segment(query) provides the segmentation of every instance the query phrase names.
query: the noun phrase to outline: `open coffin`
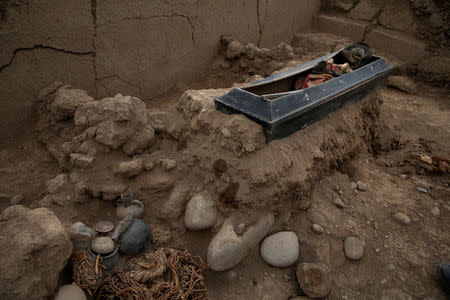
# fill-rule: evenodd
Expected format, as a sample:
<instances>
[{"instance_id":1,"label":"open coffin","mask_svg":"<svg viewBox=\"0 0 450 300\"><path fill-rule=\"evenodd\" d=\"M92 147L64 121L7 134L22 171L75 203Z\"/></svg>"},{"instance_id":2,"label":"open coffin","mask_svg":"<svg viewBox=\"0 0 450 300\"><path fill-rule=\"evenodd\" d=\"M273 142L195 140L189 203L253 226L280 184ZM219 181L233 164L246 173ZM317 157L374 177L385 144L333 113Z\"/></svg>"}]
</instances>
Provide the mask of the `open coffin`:
<instances>
[{"instance_id":1,"label":"open coffin","mask_svg":"<svg viewBox=\"0 0 450 300\"><path fill-rule=\"evenodd\" d=\"M225 113L241 113L263 126L265 136L268 142L275 139L284 137L314 122L321 120L330 113L339 109L348 103L355 103L361 101L384 81L392 68L388 64L384 58L372 56L361 66L341 75L332 78L319 84L297 90L299 80L304 80L314 69L319 63L333 59L336 64L342 64L346 61L341 51L329 54L241 88L235 88L229 92L215 99L216 108Z\"/></svg>"}]
</instances>

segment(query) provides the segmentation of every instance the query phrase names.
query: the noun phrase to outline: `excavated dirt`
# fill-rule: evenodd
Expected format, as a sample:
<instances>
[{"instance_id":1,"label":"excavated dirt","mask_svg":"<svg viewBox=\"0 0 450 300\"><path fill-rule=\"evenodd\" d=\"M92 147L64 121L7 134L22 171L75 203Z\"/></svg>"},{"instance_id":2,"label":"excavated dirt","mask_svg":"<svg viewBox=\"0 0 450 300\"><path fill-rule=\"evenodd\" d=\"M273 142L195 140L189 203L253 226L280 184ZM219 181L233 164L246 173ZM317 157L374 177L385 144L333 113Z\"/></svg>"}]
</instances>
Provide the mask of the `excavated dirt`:
<instances>
[{"instance_id":1,"label":"excavated dirt","mask_svg":"<svg viewBox=\"0 0 450 300\"><path fill-rule=\"evenodd\" d=\"M208 244L226 217L237 214L248 219L257 211L268 210L275 212L275 224L271 231L290 230L297 233L300 243L300 262L321 262L329 267L333 281L328 299L396 299L405 293L416 299L447 299L437 280L436 265L450 258L450 178L447 160L450 156L450 108L448 90L420 86L416 95L385 86L373 93L360 104L349 105L325 118L285 138L266 143L261 127L241 115L225 115L215 110L213 98L227 92L233 83L249 82L295 65L339 48L347 40L330 36L303 35L302 39L270 49L260 49L252 45L242 45L228 37L223 39L221 52L211 66L211 76L191 86L178 86L176 91L146 103L136 98L119 95L113 98L93 100L83 91L57 83L42 91L30 127L36 131L25 133L0 150L0 209L8 208L10 196L22 194L24 206L51 208L66 227L79 220L91 226L99 220L120 221L115 215L115 199L128 187L146 206L145 220L153 227L171 231L169 244L182 245L205 260ZM268 266L259 255L259 247L255 247L249 256L230 271L206 273L210 299L285 299L303 295L295 277L296 265L281 269ZM193 195L202 192L218 204L220 218L211 230L187 233L183 223L184 204ZM349 236L356 236L365 242L365 251L362 260L352 262L344 256L343 241ZM392 217L400 212L410 216L410 225L401 224ZM352 188L352 182L363 181L368 188L364 191ZM311 224L319 224L325 229L322 234L313 233ZM339 209L332 201L338 196L345 206ZM420 192L417 187L426 189L426 193ZM311 53L312 44L317 50Z\"/></svg>"}]
</instances>

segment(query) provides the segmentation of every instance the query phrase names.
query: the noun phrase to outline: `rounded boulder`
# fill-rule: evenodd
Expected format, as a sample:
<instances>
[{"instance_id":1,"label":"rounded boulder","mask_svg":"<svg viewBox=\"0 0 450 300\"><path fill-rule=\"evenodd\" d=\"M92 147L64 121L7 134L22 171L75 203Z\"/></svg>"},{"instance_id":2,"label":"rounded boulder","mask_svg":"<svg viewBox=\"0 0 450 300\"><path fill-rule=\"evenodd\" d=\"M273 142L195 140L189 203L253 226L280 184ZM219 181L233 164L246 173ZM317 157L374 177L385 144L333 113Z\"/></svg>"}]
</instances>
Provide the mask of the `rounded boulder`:
<instances>
[{"instance_id":1,"label":"rounded boulder","mask_svg":"<svg viewBox=\"0 0 450 300\"><path fill-rule=\"evenodd\" d=\"M293 264L298 259L299 253L299 244L297 235L293 232L289 231L285 231L276 233L268 237L262 242L261 249L261 255L265 262L275 267L286 267Z\"/></svg>"},{"instance_id":2,"label":"rounded boulder","mask_svg":"<svg viewBox=\"0 0 450 300\"><path fill-rule=\"evenodd\" d=\"M185 218L185 224L188 229L193 231L202 230L212 227L216 223L217 217L217 209L215 203L211 200L201 195L194 195L188 203L186 207Z\"/></svg>"}]
</instances>

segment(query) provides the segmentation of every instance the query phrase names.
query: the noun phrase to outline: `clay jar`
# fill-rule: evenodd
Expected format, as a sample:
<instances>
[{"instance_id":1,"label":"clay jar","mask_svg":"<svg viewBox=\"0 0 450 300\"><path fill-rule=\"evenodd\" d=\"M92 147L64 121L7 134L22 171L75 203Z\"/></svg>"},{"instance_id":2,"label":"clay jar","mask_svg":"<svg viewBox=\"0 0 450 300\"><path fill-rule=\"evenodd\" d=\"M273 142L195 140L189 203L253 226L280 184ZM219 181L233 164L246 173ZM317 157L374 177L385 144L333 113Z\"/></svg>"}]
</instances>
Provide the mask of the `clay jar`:
<instances>
[{"instance_id":1,"label":"clay jar","mask_svg":"<svg viewBox=\"0 0 450 300\"><path fill-rule=\"evenodd\" d=\"M136 199L133 199L134 194L130 191L125 191L125 192L121 194L120 198L117 202L116 211L116 216L120 218L124 218L132 214L133 218L143 218L145 214L145 208L144 204L140 201Z\"/></svg>"},{"instance_id":2,"label":"clay jar","mask_svg":"<svg viewBox=\"0 0 450 300\"><path fill-rule=\"evenodd\" d=\"M131 205L130 205L126 207L124 203L120 200L117 201L116 214L116 216L120 218L124 218L130 214L135 218L143 218L145 214L145 208L144 204L140 201L136 199L135 199L131 201Z\"/></svg>"},{"instance_id":3,"label":"clay jar","mask_svg":"<svg viewBox=\"0 0 450 300\"><path fill-rule=\"evenodd\" d=\"M151 241L151 234L150 229L147 223L140 219L132 219L131 221L125 228L120 234L117 239L120 244L120 251L127 255L135 255L145 250Z\"/></svg>"},{"instance_id":4,"label":"clay jar","mask_svg":"<svg viewBox=\"0 0 450 300\"><path fill-rule=\"evenodd\" d=\"M88 251L93 258L97 258L99 254L102 259L102 263L107 270L111 270L117 265L119 258L118 252L118 248L114 246L114 241L108 237L97 237L91 241Z\"/></svg>"}]
</instances>

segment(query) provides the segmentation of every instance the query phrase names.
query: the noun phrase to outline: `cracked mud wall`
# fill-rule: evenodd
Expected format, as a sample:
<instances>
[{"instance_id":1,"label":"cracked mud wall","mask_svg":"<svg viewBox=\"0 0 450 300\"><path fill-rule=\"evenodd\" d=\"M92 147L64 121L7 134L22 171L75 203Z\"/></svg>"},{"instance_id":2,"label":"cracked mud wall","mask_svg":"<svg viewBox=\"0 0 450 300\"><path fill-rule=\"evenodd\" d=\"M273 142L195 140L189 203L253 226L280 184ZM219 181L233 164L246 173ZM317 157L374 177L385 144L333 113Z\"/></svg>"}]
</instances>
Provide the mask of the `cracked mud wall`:
<instances>
[{"instance_id":1,"label":"cracked mud wall","mask_svg":"<svg viewBox=\"0 0 450 300\"><path fill-rule=\"evenodd\" d=\"M39 90L54 80L58 80L86 90L94 97L102 97L119 93L150 99L170 90L179 82L187 83L204 75L211 60L217 52L220 35L229 34L244 42L250 42L263 47L270 47L282 41L290 41L298 31L311 30L312 16L319 11L320 0L309 1L305 0L220 0L216 1L196 0L151 1L137 0L125 1L113 0L70 0L66 1L46 0L2 0L0 11L0 138L13 137L29 124L33 103Z\"/></svg>"}]
</instances>

